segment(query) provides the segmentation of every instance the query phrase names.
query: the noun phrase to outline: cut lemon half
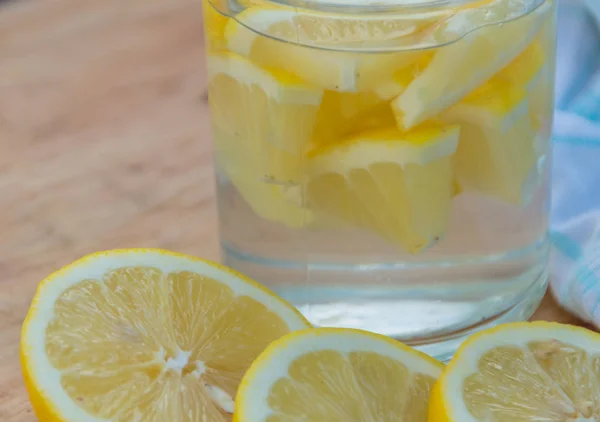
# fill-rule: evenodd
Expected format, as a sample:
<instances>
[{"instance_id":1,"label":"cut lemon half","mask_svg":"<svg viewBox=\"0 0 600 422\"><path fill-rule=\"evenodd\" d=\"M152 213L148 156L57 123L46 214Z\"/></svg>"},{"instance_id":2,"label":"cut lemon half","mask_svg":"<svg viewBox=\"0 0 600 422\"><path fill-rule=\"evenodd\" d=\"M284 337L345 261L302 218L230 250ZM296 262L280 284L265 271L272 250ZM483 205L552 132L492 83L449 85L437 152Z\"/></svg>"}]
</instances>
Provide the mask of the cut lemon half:
<instances>
[{"instance_id":1,"label":"cut lemon half","mask_svg":"<svg viewBox=\"0 0 600 422\"><path fill-rule=\"evenodd\" d=\"M135 249L96 253L75 262L50 276L40 284L23 326L21 341L21 355L24 378L36 414L41 421L113 422L148 421L229 421L233 410L233 401L241 378L254 359L274 340L291 331L306 328L310 325L294 308L260 285L231 270L201 259L161 250Z\"/></svg>"},{"instance_id":2,"label":"cut lemon half","mask_svg":"<svg viewBox=\"0 0 600 422\"><path fill-rule=\"evenodd\" d=\"M209 99L217 167L225 173L257 215L265 219L294 227L303 226L311 214L286 198L283 191L298 185L303 174L304 154L309 146L323 94L322 90L309 86L288 73L261 68L235 53L211 54L208 58L209 82Z\"/></svg>"},{"instance_id":3,"label":"cut lemon half","mask_svg":"<svg viewBox=\"0 0 600 422\"><path fill-rule=\"evenodd\" d=\"M386 337L358 330L324 328L298 331L275 342L256 360L242 381L236 400L234 420L238 422L281 422L296 421L313 422L334 421L425 422L430 389L443 370L443 365L424 354Z\"/></svg>"},{"instance_id":4,"label":"cut lemon half","mask_svg":"<svg viewBox=\"0 0 600 422\"><path fill-rule=\"evenodd\" d=\"M463 344L433 389L430 403L429 422L535 422L539 421L558 422L600 422L600 335L584 328L545 322L508 324L484 331L472 337Z\"/></svg>"},{"instance_id":5,"label":"cut lemon half","mask_svg":"<svg viewBox=\"0 0 600 422\"><path fill-rule=\"evenodd\" d=\"M326 89L344 92L352 92L369 90L375 87L383 80L389 80L394 71L407 65L418 58L421 53L409 51L394 53L361 54L344 51L333 51L379 43L389 43L419 31L421 27L432 23L426 19L422 21L408 19L395 21L380 17L357 17L311 12L288 8L270 8L254 7L246 10L236 16L237 22L232 20L226 28L226 36L230 50L249 58L259 64L286 70L315 85Z\"/></svg>"},{"instance_id":6,"label":"cut lemon half","mask_svg":"<svg viewBox=\"0 0 600 422\"><path fill-rule=\"evenodd\" d=\"M534 42L504 69L487 82L468 95L465 99L441 115L446 122L462 125L459 145L455 158L456 178L462 191L473 191L498 198L506 202L526 206L532 197L539 180L538 159L544 153L541 140L533 125L531 110L531 102L534 98L534 90L544 71L546 60L539 44Z\"/></svg>"},{"instance_id":7,"label":"cut lemon half","mask_svg":"<svg viewBox=\"0 0 600 422\"><path fill-rule=\"evenodd\" d=\"M313 150L308 154L307 171L309 178L306 189L307 202L311 208L375 232L387 239L402 246L411 253L415 253L439 240L445 232L448 224L453 187L452 157L457 148L460 127L430 124L406 133L399 132L395 127L362 132L346 139L340 143Z\"/></svg>"},{"instance_id":8,"label":"cut lemon half","mask_svg":"<svg viewBox=\"0 0 600 422\"><path fill-rule=\"evenodd\" d=\"M460 40L438 49L428 65L418 77L411 82L401 94L391 102L396 114L399 127L410 128L436 115L459 101L506 66L528 46L539 30L551 6L548 1L529 14L501 24L489 25L493 23L504 22L521 13L523 7L522 2L513 2L509 0L494 0L487 7L471 8L460 11L445 25L444 30L454 38L457 33L465 36ZM442 30L441 40L445 37Z\"/></svg>"}]
</instances>

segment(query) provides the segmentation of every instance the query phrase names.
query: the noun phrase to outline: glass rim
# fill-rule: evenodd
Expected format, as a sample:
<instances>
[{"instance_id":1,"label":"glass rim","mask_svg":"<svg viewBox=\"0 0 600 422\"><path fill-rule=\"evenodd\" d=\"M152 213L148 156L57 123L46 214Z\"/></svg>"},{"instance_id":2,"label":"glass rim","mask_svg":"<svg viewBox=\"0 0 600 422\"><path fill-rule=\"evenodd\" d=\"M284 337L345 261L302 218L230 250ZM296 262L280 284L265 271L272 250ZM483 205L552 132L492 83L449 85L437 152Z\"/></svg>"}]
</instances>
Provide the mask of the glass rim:
<instances>
[{"instance_id":1,"label":"glass rim","mask_svg":"<svg viewBox=\"0 0 600 422\"><path fill-rule=\"evenodd\" d=\"M466 5L470 3L484 3L486 0L408 0L408 2L400 0L394 0L386 2L379 1L360 3L337 2L313 0L302 0L298 2L286 0L270 0L271 2L283 5L288 5L301 3L305 5L326 6L340 7L359 10L366 9L416 9L427 9ZM495 0L487 0L487 2L491 2Z\"/></svg>"},{"instance_id":2,"label":"glass rim","mask_svg":"<svg viewBox=\"0 0 600 422\"><path fill-rule=\"evenodd\" d=\"M400 22L405 19L422 19L425 15L436 16L454 16L457 7L465 6L474 9L490 7L494 2L503 0L424 0L420 3L406 4L402 4L399 10L394 3L400 0L389 0L391 4L364 5L348 4L348 0L261 0L264 5L279 5L279 11L286 9L286 13L315 13L328 15L337 20L362 23L366 20L396 21ZM278 41L313 49L327 51L373 54L413 51L442 47L455 42L484 27L505 24L544 9L544 4L550 9L555 0L522 0L522 10L510 16L476 25L461 33L453 34L447 39L423 39L419 40L408 38L408 43L401 45L387 40L369 45L355 43L328 45L316 45L269 34L258 28L252 23L240 18L244 10L263 6L250 6L236 3L241 0L206 0L219 13L235 21L243 27L257 35ZM219 9L218 4L225 7L225 10ZM412 7L416 4L418 8Z\"/></svg>"},{"instance_id":3,"label":"glass rim","mask_svg":"<svg viewBox=\"0 0 600 422\"><path fill-rule=\"evenodd\" d=\"M442 12L448 8L454 8L464 6L470 6L475 8L488 6L498 0L409 0L405 1L401 0L367 0L363 3L352 2L345 0L267 0L267 2L276 5L291 7L295 7L322 12L357 14L399 13ZM538 5L543 3L549 0L522 0L525 5L529 4Z\"/></svg>"}]
</instances>

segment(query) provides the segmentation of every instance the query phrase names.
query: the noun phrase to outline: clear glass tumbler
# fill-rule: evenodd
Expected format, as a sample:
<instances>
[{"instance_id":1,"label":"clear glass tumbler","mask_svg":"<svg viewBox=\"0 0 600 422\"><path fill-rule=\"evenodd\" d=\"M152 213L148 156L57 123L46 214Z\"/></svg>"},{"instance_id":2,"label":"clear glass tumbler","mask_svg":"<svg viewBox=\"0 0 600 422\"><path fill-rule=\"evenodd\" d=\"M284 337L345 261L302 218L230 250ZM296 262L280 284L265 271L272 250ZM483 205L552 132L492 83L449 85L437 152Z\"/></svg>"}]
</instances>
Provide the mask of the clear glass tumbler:
<instances>
[{"instance_id":1,"label":"clear glass tumbler","mask_svg":"<svg viewBox=\"0 0 600 422\"><path fill-rule=\"evenodd\" d=\"M527 319L539 304L547 286L550 131L552 126L556 0L242 0L204 0L210 109L213 133L222 247L225 263L261 282L299 308L314 325L361 328L391 336L444 360L449 357L466 334L495 323Z\"/></svg>"}]
</instances>

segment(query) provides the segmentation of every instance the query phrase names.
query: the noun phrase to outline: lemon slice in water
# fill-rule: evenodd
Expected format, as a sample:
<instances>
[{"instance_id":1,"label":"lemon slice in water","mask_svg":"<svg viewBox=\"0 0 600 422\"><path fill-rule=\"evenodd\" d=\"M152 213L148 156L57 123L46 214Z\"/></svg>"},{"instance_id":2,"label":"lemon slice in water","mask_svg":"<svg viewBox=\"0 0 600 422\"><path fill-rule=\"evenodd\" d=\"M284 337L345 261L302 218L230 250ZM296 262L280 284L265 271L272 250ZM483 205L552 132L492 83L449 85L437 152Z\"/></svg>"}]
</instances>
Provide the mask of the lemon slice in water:
<instances>
[{"instance_id":1,"label":"lemon slice in water","mask_svg":"<svg viewBox=\"0 0 600 422\"><path fill-rule=\"evenodd\" d=\"M507 65L529 45L539 30L551 6L547 2L529 14L501 25L485 26L491 22L502 22L520 13L523 6L520 2L512 2L508 0L495 0L487 7L466 9L458 12L444 27L444 31L451 33L457 32L461 34L467 33L462 39L444 47L439 48L423 72L409 84L403 92L393 100L392 105L396 114L399 127L410 128L436 115L459 101ZM472 28L479 28L469 33Z\"/></svg>"},{"instance_id":2,"label":"lemon slice in water","mask_svg":"<svg viewBox=\"0 0 600 422\"><path fill-rule=\"evenodd\" d=\"M531 104L538 79L542 78L546 62L544 54L539 44L534 42L509 65L487 82L468 95L465 99L441 115L446 122L462 125L459 146L455 157L456 177L462 191L474 191L499 198L507 202L525 206L530 199L538 182L537 160L543 153L543 142L533 126Z\"/></svg>"},{"instance_id":3,"label":"lemon slice in water","mask_svg":"<svg viewBox=\"0 0 600 422\"><path fill-rule=\"evenodd\" d=\"M310 177L306 188L307 202L315 209L373 231L411 252L415 253L436 242L444 234L448 224L453 187L452 157L458 145L459 126L443 126L431 124L406 133L399 132L395 127L362 132L345 139L340 143L316 149L310 152L307 163L307 171Z\"/></svg>"},{"instance_id":4,"label":"lemon slice in water","mask_svg":"<svg viewBox=\"0 0 600 422\"><path fill-rule=\"evenodd\" d=\"M217 166L223 170L255 213L262 218L294 227L304 226L311 218L311 214L296 203L287 199L284 193L289 188L298 185L303 174L304 153L308 148L312 135L318 109L322 99L323 92L300 81L292 75L282 71L273 71L259 67L239 55L231 53L209 55L209 96Z\"/></svg>"},{"instance_id":5,"label":"lemon slice in water","mask_svg":"<svg viewBox=\"0 0 600 422\"><path fill-rule=\"evenodd\" d=\"M235 17L238 22L232 20L226 28L226 35L229 47L233 51L250 58L258 64L286 70L315 85L326 89L344 92L366 91L375 87L383 80L389 79L394 71L407 65L418 58L421 53L412 51L393 53L369 54L352 53L341 50L384 42L389 43L418 31L432 21L425 18L421 21L413 19L397 20L395 21L381 17L356 17L319 13L287 8L266 8L256 7L245 10Z\"/></svg>"}]
</instances>

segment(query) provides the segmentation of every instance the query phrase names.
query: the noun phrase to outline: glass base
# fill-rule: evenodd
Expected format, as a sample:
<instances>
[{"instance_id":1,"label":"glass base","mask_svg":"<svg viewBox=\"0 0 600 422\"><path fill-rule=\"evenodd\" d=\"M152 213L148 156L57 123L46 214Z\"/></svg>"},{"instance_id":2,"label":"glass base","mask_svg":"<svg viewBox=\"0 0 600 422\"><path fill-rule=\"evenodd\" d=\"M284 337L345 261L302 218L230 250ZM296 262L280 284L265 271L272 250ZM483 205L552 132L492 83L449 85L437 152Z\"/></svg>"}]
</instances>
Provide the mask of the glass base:
<instances>
[{"instance_id":1,"label":"glass base","mask_svg":"<svg viewBox=\"0 0 600 422\"><path fill-rule=\"evenodd\" d=\"M442 361L449 360L464 339L475 332L502 323L526 320L535 312L543 297L548 283L547 266L548 246L544 240L532 246L505 254L450 262L356 264L309 264L272 260L242 253L226 244L223 248L225 264L259 281L297 307L314 326L358 328L386 335L425 352Z\"/></svg>"}]
</instances>

